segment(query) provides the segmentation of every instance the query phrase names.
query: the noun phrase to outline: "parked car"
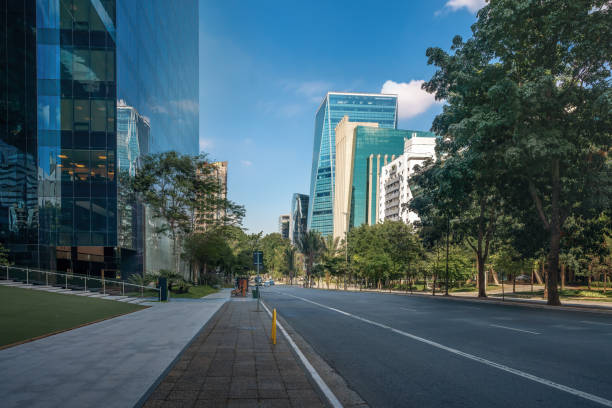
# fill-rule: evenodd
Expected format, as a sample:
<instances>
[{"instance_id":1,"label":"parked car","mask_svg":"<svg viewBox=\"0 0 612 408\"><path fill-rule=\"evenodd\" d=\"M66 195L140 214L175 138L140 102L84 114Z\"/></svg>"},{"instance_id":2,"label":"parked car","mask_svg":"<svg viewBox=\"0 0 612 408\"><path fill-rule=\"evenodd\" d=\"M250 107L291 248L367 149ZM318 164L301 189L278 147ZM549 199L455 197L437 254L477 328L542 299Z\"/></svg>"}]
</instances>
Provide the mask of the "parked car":
<instances>
[{"instance_id":1,"label":"parked car","mask_svg":"<svg viewBox=\"0 0 612 408\"><path fill-rule=\"evenodd\" d=\"M269 281L269 285L271 286L275 285L275 284L274 280L270 279Z\"/></svg>"}]
</instances>

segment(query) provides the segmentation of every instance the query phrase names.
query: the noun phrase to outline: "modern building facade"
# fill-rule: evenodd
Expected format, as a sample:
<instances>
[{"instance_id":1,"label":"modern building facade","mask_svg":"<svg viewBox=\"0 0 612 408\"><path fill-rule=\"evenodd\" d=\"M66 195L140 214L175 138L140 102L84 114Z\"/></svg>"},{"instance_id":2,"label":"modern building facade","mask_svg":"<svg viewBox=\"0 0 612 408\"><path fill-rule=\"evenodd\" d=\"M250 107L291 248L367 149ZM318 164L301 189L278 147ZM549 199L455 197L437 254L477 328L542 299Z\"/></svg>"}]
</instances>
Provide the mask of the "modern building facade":
<instances>
[{"instance_id":1,"label":"modern building facade","mask_svg":"<svg viewBox=\"0 0 612 408\"><path fill-rule=\"evenodd\" d=\"M292 199L291 203L290 226L289 238L292 244L296 245L297 242L303 237L307 230L307 219L309 196L304 194L294 193Z\"/></svg>"},{"instance_id":2,"label":"modern building facade","mask_svg":"<svg viewBox=\"0 0 612 408\"><path fill-rule=\"evenodd\" d=\"M436 139L434 134L430 132L409 131L411 136L405 138L404 150L403 154L383 166L382 173L379 183L380 196L377 222L382 222L386 220L401 221L405 223L414 223L419 219L417 214L409 210L409 204L413 196L410 187L410 179L414 172L415 166L420 165L427 159L435 159L435 153Z\"/></svg>"},{"instance_id":3,"label":"modern building facade","mask_svg":"<svg viewBox=\"0 0 612 408\"><path fill-rule=\"evenodd\" d=\"M228 165L227 161L210 162L211 172L205 176L210 176L217 182L219 194L219 199L223 200L227 199L227 187ZM202 216L198 216L198 225L195 227L200 231L205 231L210 223L221 221L226 217L226 210L222 207L216 206ZM202 177L202 173L197 174Z\"/></svg>"},{"instance_id":4,"label":"modern building facade","mask_svg":"<svg viewBox=\"0 0 612 408\"><path fill-rule=\"evenodd\" d=\"M125 104L124 100L119 100L117 106L117 209L118 219L117 236L121 262L120 269L126 273L142 272L144 267L145 251L145 205L135 197L128 184L128 178L135 175L140 163L141 157L149 153L151 128L148 119L139 114L136 109Z\"/></svg>"},{"instance_id":5,"label":"modern building facade","mask_svg":"<svg viewBox=\"0 0 612 408\"><path fill-rule=\"evenodd\" d=\"M380 198L379 183L382 166L402 153L405 139L410 133L404 130L380 128L376 123L353 123L345 116L336 127L336 175L334 209L334 225L333 236L342 239L349 229L364 224L376 224L378 217L378 206Z\"/></svg>"},{"instance_id":6,"label":"modern building facade","mask_svg":"<svg viewBox=\"0 0 612 408\"><path fill-rule=\"evenodd\" d=\"M283 215L279 216L279 232L284 239L289 239L290 231L290 215L286 214L288 215Z\"/></svg>"},{"instance_id":7,"label":"modern building facade","mask_svg":"<svg viewBox=\"0 0 612 408\"><path fill-rule=\"evenodd\" d=\"M308 229L318 231L325 235L333 234L333 211L335 176L335 157L336 153L335 134L335 129L337 125L344 116L348 116L351 121L377 123L379 127L393 129L397 128L397 95L392 95L330 92L326 95L317 112L315 120L313 155L311 172L310 195L308 214Z\"/></svg>"},{"instance_id":8,"label":"modern building facade","mask_svg":"<svg viewBox=\"0 0 612 408\"><path fill-rule=\"evenodd\" d=\"M199 84L198 0L182 0L178 3L164 0L116 0L117 18L117 96L149 119L151 126L151 142L150 151L154 153L172 150L185 154L197 155L199 151Z\"/></svg>"},{"instance_id":9,"label":"modern building facade","mask_svg":"<svg viewBox=\"0 0 612 408\"><path fill-rule=\"evenodd\" d=\"M118 231L120 223L118 207L118 97L124 101L149 119L150 128L159 149L166 145L183 149L183 153L197 153L197 115L189 93L197 95L197 0L186 0L180 8L163 1L125 0L24 0L0 2L1 32L4 46L0 49L0 81L2 90L0 106L0 242L9 249L14 264L98 275L104 272L107 277L121 276L121 250ZM174 109L149 107L161 92ZM160 55L160 50L184 47L189 50ZM157 122L165 126L164 130L155 133ZM162 66L166 67L167 76L158 75ZM160 32L147 39L147 30ZM173 72L180 78L166 82ZM130 70L136 73L134 77L122 74ZM163 119L143 111L157 112ZM190 32L191 41L185 41Z\"/></svg>"}]
</instances>

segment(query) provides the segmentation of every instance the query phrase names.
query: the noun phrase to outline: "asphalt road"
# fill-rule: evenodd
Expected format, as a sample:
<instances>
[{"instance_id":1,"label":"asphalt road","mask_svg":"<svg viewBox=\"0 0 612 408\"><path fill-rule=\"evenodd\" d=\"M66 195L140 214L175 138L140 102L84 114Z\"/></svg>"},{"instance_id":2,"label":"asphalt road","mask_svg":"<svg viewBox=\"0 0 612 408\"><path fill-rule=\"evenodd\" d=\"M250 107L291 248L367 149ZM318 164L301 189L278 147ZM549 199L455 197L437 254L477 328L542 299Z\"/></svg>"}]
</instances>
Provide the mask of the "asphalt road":
<instances>
[{"instance_id":1,"label":"asphalt road","mask_svg":"<svg viewBox=\"0 0 612 408\"><path fill-rule=\"evenodd\" d=\"M264 289L262 299L277 311L314 349L333 368L373 407L612 407L612 315L499 305L430 297L332 291L277 286Z\"/></svg>"}]
</instances>

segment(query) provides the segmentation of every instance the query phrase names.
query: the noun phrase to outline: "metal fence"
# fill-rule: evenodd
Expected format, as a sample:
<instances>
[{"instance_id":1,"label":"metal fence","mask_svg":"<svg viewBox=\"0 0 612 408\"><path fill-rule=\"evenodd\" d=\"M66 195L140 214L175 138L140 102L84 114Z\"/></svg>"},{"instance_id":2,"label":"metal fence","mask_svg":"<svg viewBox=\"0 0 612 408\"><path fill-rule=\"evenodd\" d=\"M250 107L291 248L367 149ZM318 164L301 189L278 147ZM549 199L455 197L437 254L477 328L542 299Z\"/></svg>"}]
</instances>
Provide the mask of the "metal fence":
<instances>
[{"instance_id":1,"label":"metal fence","mask_svg":"<svg viewBox=\"0 0 612 408\"><path fill-rule=\"evenodd\" d=\"M102 277L94 277L78 274L69 274L25 267L3 266L0 269L0 279L23 282L27 284L52 286L77 291L82 291L97 292L106 295L138 297L151 297L160 298L160 289L152 286L143 286L119 280L106 279Z\"/></svg>"}]
</instances>

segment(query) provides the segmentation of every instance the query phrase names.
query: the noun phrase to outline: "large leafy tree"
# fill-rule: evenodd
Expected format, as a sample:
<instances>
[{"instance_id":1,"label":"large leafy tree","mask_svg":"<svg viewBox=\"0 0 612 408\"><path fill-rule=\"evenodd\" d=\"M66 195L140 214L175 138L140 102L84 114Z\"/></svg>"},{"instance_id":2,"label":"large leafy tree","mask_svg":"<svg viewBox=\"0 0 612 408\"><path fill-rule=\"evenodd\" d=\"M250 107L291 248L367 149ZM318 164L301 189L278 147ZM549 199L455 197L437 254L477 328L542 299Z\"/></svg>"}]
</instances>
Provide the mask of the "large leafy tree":
<instances>
[{"instance_id":1,"label":"large leafy tree","mask_svg":"<svg viewBox=\"0 0 612 408\"><path fill-rule=\"evenodd\" d=\"M487 5L479 12L479 19L473 29L475 38L504 68L511 91L504 95L505 102L514 107L508 116L513 117L511 138L505 140L506 152L505 163L513 173L514 187L528 192L533 210L540 217L541 227L547 230L548 304L560 304L557 288L561 237L568 217L579 216L588 219L597 217L603 208L608 208L612 193L610 162L606 157L612 145L612 91L610 87L610 57L612 53L612 11L607 0L498 0Z\"/></svg>"},{"instance_id":2,"label":"large leafy tree","mask_svg":"<svg viewBox=\"0 0 612 408\"><path fill-rule=\"evenodd\" d=\"M173 252L175 260L175 271L179 270L182 240L204 223L207 228L241 224L244 213L244 208L226 199L222 193L221 186L218 179L205 155L195 156L184 155L171 151L144 156L137 172L129 181L133 189L137 193L152 212L153 217L161 221L156 233L167 234L173 242ZM222 216L212 218L211 214L218 214L222 208Z\"/></svg>"},{"instance_id":3,"label":"large leafy tree","mask_svg":"<svg viewBox=\"0 0 612 408\"><path fill-rule=\"evenodd\" d=\"M598 216L609 204L612 192L609 153L612 142L612 94L610 88L610 64L612 28L610 7L605 0L499 0L488 3L478 14L478 20L472 28L473 37L464 43L458 36L453 42L454 55L449 55L439 49L428 49L429 60L440 69L424 87L449 103L434 123L434 130L457 138L463 135L467 140L450 153L473 152L481 170L475 175L485 177L488 185L502 192L506 210L521 215L531 210L547 235L546 241L536 246L547 249L548 279L548 304L560 304L557 288L561 239L566 220L573 216L588 219ZM533 224L525 222L525 230L535 229Z\"/></svg>"}]
</instances>

